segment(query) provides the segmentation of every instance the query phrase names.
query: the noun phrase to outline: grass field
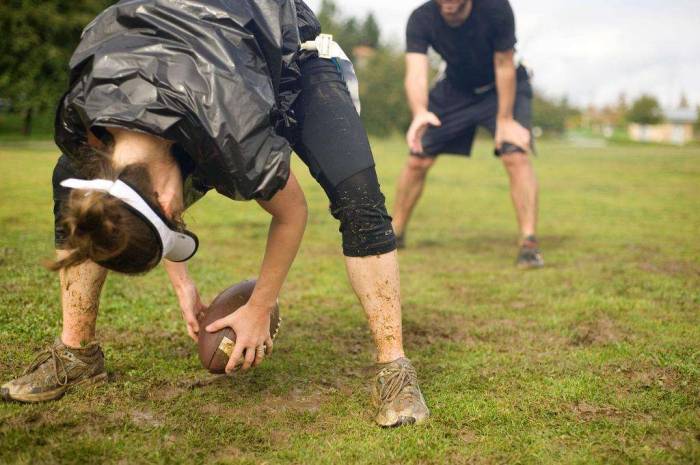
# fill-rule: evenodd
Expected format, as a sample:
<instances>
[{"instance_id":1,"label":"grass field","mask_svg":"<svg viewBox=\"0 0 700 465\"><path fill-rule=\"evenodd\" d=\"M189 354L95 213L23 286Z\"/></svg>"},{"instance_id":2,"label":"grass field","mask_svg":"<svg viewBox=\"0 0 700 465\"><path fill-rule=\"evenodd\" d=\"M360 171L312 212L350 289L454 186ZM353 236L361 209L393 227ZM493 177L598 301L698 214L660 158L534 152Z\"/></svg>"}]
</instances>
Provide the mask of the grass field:
<instances>
[{"instance_id":1,"label":"grass field","mask_svg":"<svg viewBox=\"0 0 700 465\"><path fill-rule=\"evenodd\" d=\"M584 149L553 142L541 144L537 168L542 186L540 238L548 267L524 273L513 268L517 236L505 175L483 143L472 161L447 156L435 168L409 234L409 248L401 253L405 340L409 356L415 361L433 417L424 427L381 430L372 425L368 402L368 381L373 354L363 315L346 281L336 225L327 212L327 200L300 165L296 165L311 208L305 241L282 295L284 323L273 357L257 370L235 378L212 380L201 368L162 269L142 278L109 277L103 298L97 333L106 352L110 383L43 405L0 404L0 463L296 463L300 464L591 463L700 463L700 149L619 147ZM17 375L35 353L58 335L60 324L57 278L39 266L53 252L50 177L56 151L48 142L0 144L0 375L3 381ZM186 219L203 243L190 268L207 300L231 283L257 274L268 218L252 204L234 203L212 194L193 208ZM405 148L398 139L374 142L382 185L391 203Z\"/></svg>"}]
</instances>

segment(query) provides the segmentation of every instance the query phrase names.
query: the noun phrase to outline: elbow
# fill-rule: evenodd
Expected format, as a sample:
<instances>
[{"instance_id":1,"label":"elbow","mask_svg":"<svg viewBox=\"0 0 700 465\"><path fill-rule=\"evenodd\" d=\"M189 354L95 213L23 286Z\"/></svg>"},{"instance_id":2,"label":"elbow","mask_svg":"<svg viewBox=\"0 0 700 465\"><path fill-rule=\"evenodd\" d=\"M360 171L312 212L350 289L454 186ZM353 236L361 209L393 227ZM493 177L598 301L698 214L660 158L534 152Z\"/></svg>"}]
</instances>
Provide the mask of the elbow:
<instances>
[{"instance_id":1,"label":"elbow","mask_svg":"<svg viewBox=\"0 0 700 465\"><path fill-rule=\"evenodd\" d=\"M298 213L299 221L303 230L305 228L308 221L308 205L306 201L305 197L302 197L298 209Z\"/></svg>"},{"instance_id":2,"label":"elbow","mask_svg":"<svg viewBox=\"0 0 700 465\"><path fill-rule=\"evenodd\" d=\"M288 203L284 209L276 215L273 215L274 220L280 224L293 225L295 228L304 229L308 220L308 206L304 195L299 197Z\"/></svg>"}]
</instances>

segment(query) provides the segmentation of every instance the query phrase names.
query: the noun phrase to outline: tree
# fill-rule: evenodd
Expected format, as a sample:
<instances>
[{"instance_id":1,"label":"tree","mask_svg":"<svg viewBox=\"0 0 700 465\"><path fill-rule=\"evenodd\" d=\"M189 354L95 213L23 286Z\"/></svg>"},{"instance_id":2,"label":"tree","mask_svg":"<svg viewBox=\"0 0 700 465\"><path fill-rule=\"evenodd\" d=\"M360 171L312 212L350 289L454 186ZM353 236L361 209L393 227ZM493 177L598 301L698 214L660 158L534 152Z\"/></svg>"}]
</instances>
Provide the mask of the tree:
<instances>
[{"instance_id":1,"label":"tree","mask_svg":"<svg viewBox=\"0 0 700 465\"><path fill-rule=\"evenodd\" d=\"M395 132L406 132L411 120L411 114L407 104L404 92L402 76L405 68L405 63L403 55L388 49L381 49L369 60L368 65L357 71L360 85L360 96L362 104L362 120L368 132L373 135L380 136L385 136Z\"/></svg>"},{"instance_id":2,"label":"tree","mask_svg":"<svg viewBox=\"0 0 700 465\"><path fill-rule=\"evenodd\" d=\"M661 108L659 102L655 97L648 95L641 95L632 105L627 115L627 120L634 123L643 124L659 124L663 119Z\"/></svg>"},{"instance_id":3,"label":"tree","mask_svg":"<svg viewBox=\"0 0 700 465\"><path fill-rule=\"evenodd\" d=\"M559 101L548 98L540 92L536 91L533 98L533 126L542 128L545 133L563 133L566 129L566 124L568 119L577 114L576 110L570 107L567 99L563 98Z\"/></svg>"},{"instance_id":4,"label":"tree","mask_svg":"<svg viewBox=\"0 0 700 465\"><path fill-rule=\"evenodd\" d=\"M374 15L370 13L361 21L354 17L344 18L341 14L339 9L333 0L323 0L317 15L322 27L323 32L334 36L334 40L339 43L346 52L351 53L354 48L361 45L377 48L381 46L380 39L380 31L379 26Z\"/></svg>"},{"instance_id":5,"label":"tree","mask_svg":"<svg viewBox=\"0 0 700 465\"><path fill-rule=\"evenodd\" d=\"M24 115L24 134L30 134L32 118L35 113L55 108L60 97L66 89L68 77L68 61L79 40L82 29L92 20L94 16L112 2L102 0L60 1L6 0L0 3L0 29L4 35L0 43L0 97L9 99L11 110Z\"/></svg>"},{"instance_id":6,"label":"tree","mask_svg":"<svg viewBox=\"0 0 700 465\"><path fill-rule=\"evenodd\" d=\"M374 13L369 13L366 17L361 27L360 34L360 39L361 45L369 46L370 47L375 48L379 47L380 43L380 31L379 26L373 14Z\"/></svg>"}]
</instances>

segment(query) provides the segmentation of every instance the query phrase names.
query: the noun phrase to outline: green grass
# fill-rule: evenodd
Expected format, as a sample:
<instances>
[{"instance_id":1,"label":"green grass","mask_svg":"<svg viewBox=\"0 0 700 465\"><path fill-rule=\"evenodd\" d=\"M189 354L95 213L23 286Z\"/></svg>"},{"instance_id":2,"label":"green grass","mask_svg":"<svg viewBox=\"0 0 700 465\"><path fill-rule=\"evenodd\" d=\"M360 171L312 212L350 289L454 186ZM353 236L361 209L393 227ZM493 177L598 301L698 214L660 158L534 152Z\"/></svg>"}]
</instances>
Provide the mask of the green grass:
<instances>
[{"instance_id":1,"label":"green grass","mask_svg":"<svg viewBox=\"0 0 700 465\"><path fill-rule=\"evenodd\" d=\"M367 392L373 350L362 313L347 283L340 254L337 226L327 212L327 200L302 167L296 166L310 202L310 219L304 244L281 297L285 321L272 358L250 374L212 382L201 368L162 270L141 278L109 277L103 297L97 333L106 351L110 383L43 405L0 404L0 463L365 463L437 464L454 463L700 463L700 149L621 147L586 150L551 142L541 144L536 164L541 184L541 241L548 267L525 273L513 268L517 236L504 171L482 142L473 161L447 156L435 166L408 236L409 248L401 253L405 341L409 356L415 361L433 416L425 427L382 430L372 425ZM51 171L57 152L48 142L0 145L0 377L10 379L60 331L57 278L39 266L52 253ZM194 207L186 219L203 244L190 269L208 299L231 283L255 275L261 257L268 218L253 204L235 203L213 194ZM390 203L405 150L399 139L373 142L380 176Z\"/></svg>"}]
</instances>

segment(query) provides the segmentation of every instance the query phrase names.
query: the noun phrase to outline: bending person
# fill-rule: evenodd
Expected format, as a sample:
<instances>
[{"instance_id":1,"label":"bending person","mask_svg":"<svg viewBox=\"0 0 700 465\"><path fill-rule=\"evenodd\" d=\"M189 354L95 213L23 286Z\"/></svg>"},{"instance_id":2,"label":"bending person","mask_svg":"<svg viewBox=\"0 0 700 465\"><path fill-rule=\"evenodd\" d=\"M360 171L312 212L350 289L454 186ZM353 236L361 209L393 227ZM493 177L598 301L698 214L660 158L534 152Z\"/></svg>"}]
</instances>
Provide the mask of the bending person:
<instances>
[{"instance_id":1,"label":"bending person","mask_svg":"<svg viewBox=\"0 0 700 465\"><path fill-rule=\"evenodd\" d=\"M193 112L206 115L201 120L207 124L196 128L213 133L208 137L184 137L174 147L185 170L185 185L200 193L212 187L231 197L269 193L279 176L273 169L260 172L259 167L277 167L289 152L291 144L329 197L333 216L339 219L348 276L368 319L377 350L377 374L373 381L372 397L375 404L375 419L382 427L424 422L429 413L418 385L415 370L403 352L399 275L394 235L376 174L371 149L342 74L334 61L319 58L318 53L310 51L298 52L300 41L313 40L320 32L319 22L305 4L299 0L283 2L268 1L217 2L178 2L171 13L177 18L186 13L192 17L177 22L177 34L165 33L170 40L195 40L179 29L182 25L219 28L231 26L225 34L209 32L203 36L211 38L202 52L138 62L141 74L158 69L164 72L158 79L148 78L137 86L132 82L108 90L120 97L116 91L138 93L137 100L146 95L151 82L166 82L185 71L181 86L219 76L215 73L204 75L189 68L189 61L201 61L203 56L224 60L230 52L234 57L225 61L228 82L216 81L205 87L205 92L188 92L187 97L196 99ZM152 28L163 27L163 21L149 21L146 13L159 14L169 2L130 1L119 4L120 21L102 16L112 37L139 34L135 31L120 30L131 24ZM176 279L185 283L178 295L191 332L198 330L195 317L201 305L196 289L187 278ZM72 286L83 300L98 293L102 282L86 269L73 275L81 284ZM157 127L168 126L164 132L178 134L179 128L160 105L151 113ZM115 61L95 56L96 46L85 46L90 63L109 63ZM271 120L290 142L282 144L266 127ZM250 50L263 50L265 66L255 65L259 57L249 54ZM216 22L209 21L214 10L224 8L217 17L226 18ZM178 73L167 73L167 69L175 60L180 68ZM100 102L99 107L121 111L120 105L107 106L108 102ZM160 44L153 47L139 47L139 54L157 50ZM242 167L255 167L252 177L240 172ZM147 30L146 39L155 41L160 36ZM227 99L222 91L232 88L235 98ZM265 32L281 30L282 34L261 37ZM208 69L213 63L199 63L197 70ZM226 149L237 149L236 157L228 156ZM236 137L226 137L227 123ZM248 183L249 178L263 180L260 185ZM229 35L244 39L225 43ZM63 308L77 306L78 302L66 302ZM232 18L245 18L245 24L238 23ZM177 120L186 125L192 118ZM269 75L259 76L257 70L263 70ZM134 10L124 8L126 4L136 6ZM257 44L247 43L254 36ZM289 10L294 17L288 22Z\"/></svg>"},{"instance_id":2,"label":"bending person","mask_svg":"<svg viewBox=\"0 0 700 465\"><path fill-rule=\"evenodd\" d=\"M55 400L77 385L105 381L104 355L96 339L96 323L102 286L109 270L130 274L146 273L163 261L176 293L191 337L196 341L199 333L198 314L205 308L184 263L197 251L197 237L184 229L180 214L212 187L235 199L255 199L272 217L265 252L256 286L248 303L211 326L230 326L238 336L226 370L230 372L241 362L243 370L260 363L271 350L270 314L301 242L306 221L306 205L303 193L289 168L290 151L286 140L277 135L269 122L276 102L266 59L247 48L234 48L234 34L248 34L231 26L230 43L223 39L218 43L226 53L218 57L221 64L203 61L201 45L196 37L187 37L170 50L166 45L167 25L156 25L156 18L167 13L161 2L124 2L119 9L109 8L88 27L72 59L70 89L61 101L56 120L56 141L63 151L53 172L55 227L57 259L52 268L59 271L63 320L62 335L48 348L40 353L20 377L3 385L0 392L5 399L29 402ZM242 93L255 102L216 123L217 107L233 105ZM224 66L240 58L256 69L243 78ZM132 15L131 28L118 35L117 14ZM190 8L176 12L181 17L199 18L200 4L192 2ZM281 67L282 45L268 47L268 57L278 56L278 71ZM270 87L255 96L246 85L262 82ZM216 96L203 93L202 88L217 88ZM206 32L207 24L203 16L199 25ZM218 73L200 73L219 66ZM294 14L287 19L295 30Z\"/></svg>"}]
</instances>

